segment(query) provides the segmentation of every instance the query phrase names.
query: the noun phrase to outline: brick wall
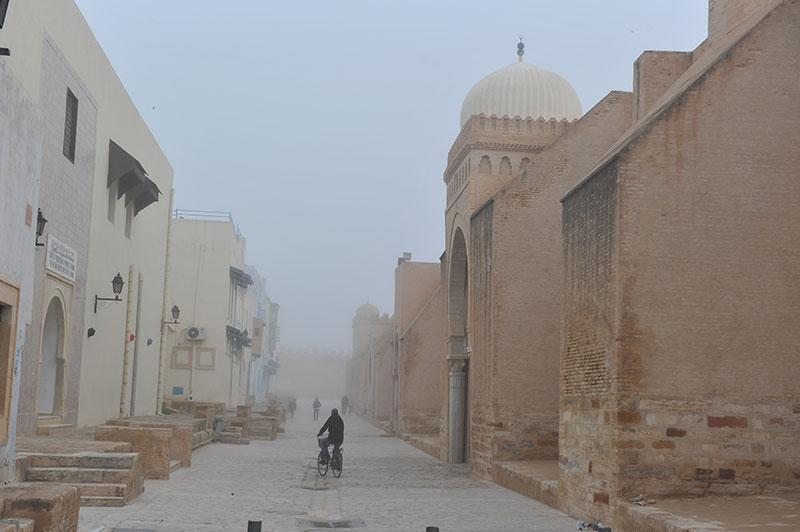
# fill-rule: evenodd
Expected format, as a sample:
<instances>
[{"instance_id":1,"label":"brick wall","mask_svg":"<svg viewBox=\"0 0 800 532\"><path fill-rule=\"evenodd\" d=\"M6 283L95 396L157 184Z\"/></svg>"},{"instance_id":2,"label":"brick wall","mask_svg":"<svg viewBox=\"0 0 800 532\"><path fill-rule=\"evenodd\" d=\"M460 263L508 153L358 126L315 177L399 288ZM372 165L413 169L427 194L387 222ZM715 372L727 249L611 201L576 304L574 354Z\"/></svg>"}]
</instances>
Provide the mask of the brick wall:
<instances>
[{"instance_id":1,"label":"brick wall","mask_svg":"<svg viewBox=\"0 0 800 532\"><path fill-rule=\"evenodd\" d=\"M561 434L562 500L566 510L583 517L608 519L616 502L640 494L659 496L750 493L798 485L800 370L796 363L796 347L800 341L800 290L800 241L795 230L800 221L795 199L799 197L800 89L797 84L800 1L785 1L713 64L709 55L689 68L697 70L696 81L654 121L633 135L613 160L564 200L565 266L565 349L562 356ZM618 207L598 220L606 205Z\"/></svg>"},{"instance_id":2,"label":"brick wall","mask_svg":"<svg viewBox=\"0 0 800 532\"><path fill-rule=\"evenodd\" d=\"M493 452L494 415L492 407L492 362L490 345L492 341L492 323L491 319L492 303L491 279L492 275L492 235L493 205L490 201L470 219L470 237L468 278L469 288L469 309L468 314L470 321L469 341L468 390L468 456L474 470L478 475L490 478Z\"/></svg>"},{"instance_id":3,"label":"brick wall","mask_svg":"<svg viewBox=\"0 0 800 532\"><path fill-rule=\"evenodd\" d=\"M559 448L561 475L559 498L566 512L590 519L607 519L609 514L609 495L615 470L615 402L612 398L609 372L616 333L616 297L617 167L612 163L595 175L567 198L563 206L564 292L564 344L561 360L561 378Z\"/></svg>"},{"instance_id":4,"label":"brick wall","mask_svg":"<svg viewBox=\"0 0 800 532\"><path fill-rule=\"evenodd\" d=\"M800 239L795 229L800 224L798 172L800 168L800 89L797 84L800 22L800 2L788 1L779 6L723 58L621 157L620 274L622 311L619 386L638 415L627 427L628 438L638 440L642 447L620 458L620 496L640 491L656 493L753 492L773 485L798 485L800 425L796 407L800 399L800 368L795 361L800 338L800 268Z\"/></svg>"},{"instance_id":5,"label":"brick wall","mask_svg":"<svg viewBox=\"0 0 800 532\"><path fill-rule=\"evenodd\" d=\"M656 51L646 51L634 62L633 93L634 108L633 121L637 121L653 108L657 100L666 93L668 88L685 72L692 62L692 52Z\"/></svg>"}]
</instances>

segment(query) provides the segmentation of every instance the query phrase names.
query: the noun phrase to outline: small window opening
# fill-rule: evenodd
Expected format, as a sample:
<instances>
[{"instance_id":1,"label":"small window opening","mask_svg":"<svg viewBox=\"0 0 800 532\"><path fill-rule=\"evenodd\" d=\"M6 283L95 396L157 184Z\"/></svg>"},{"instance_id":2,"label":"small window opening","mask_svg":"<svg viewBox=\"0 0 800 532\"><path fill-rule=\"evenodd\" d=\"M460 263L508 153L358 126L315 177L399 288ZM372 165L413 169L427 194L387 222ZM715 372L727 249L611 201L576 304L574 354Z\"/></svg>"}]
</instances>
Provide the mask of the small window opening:
<instances>
[{"instance_id":1,"label":"small window opening","mask_svg":"<svg viewBox=\"0 0 800 532\"><path fill-rule=\"evenodd\" d=\"M63 153L73 164L75 161L77 125L78 109L78 100L71 90L67 89L65 123L63 149Z\"/></svg>"}]
</instances>

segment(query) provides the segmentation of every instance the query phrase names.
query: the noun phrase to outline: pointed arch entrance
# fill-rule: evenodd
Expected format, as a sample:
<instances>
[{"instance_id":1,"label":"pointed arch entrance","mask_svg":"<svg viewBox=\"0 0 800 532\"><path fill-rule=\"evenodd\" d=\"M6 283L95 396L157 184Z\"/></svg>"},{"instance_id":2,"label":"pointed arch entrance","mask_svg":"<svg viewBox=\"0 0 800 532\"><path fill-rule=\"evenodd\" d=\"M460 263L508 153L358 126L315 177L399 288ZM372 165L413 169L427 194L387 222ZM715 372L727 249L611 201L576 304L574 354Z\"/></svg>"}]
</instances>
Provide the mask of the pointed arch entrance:
<instances>
[{"instance_id":1,"label":"pointed arch entrance","mask_svg":"<svg viewBox=\"0 0 800 532\"><path fill-rule=\"evenodd\" d=\"M63 384L63 368L65 337L65 315L62 301L57 297L53 297L48 306L42 331L39 375L37 389L38 396L37 407L39 414L59 414L61 392Z\"/></svg>"},{"instance_id":2,"label":"pointed arch entrance","mask_svg":"<svg viewBox=\"0 0 800 532\"><path fill-rule=\"evenodd\" d=\"M469 396L468 311L469 307L468 296L468 260L466 243L463 230L459 227L455 229L449 250L448 285L448 378L449 383L448 412L448 462L455 463L468 461L469 451Z\"/></svg>"}]
</instances>

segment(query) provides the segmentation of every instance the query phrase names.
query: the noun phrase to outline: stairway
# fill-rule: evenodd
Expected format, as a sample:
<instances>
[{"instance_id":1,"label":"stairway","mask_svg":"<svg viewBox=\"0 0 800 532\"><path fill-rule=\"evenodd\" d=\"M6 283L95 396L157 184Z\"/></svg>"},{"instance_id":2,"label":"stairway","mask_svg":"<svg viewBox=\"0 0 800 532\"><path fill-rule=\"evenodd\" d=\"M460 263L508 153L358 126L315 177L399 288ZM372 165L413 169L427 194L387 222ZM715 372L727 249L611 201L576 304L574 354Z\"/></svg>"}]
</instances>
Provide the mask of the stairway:
<instances>
[{"instance_id":1,"label":"stairway","mask_svg":"<svg viewBox=\"0 0 800 532\"><path fill-rule=\"evenodd\" d=\"M122 506L143 492L143 474L138 453L96 453L87 452L70 454L20 454L25 460L26 468L23 476L27 482L51 482L73 486L79 489L81 500L81 506L98 506L115 507Z\"/></svg>"},{"instance_id":2,"label":"stairway","mask_svg":"<svg viewBox=\"0 0 800 532\"><path fill-rule=\"evenodd\" d=\"M75 425L63 423L61 416L40 414L37 418L37 423L36 434L40 436L57 435L75 427Z\"/></svg>"}]
</instances>

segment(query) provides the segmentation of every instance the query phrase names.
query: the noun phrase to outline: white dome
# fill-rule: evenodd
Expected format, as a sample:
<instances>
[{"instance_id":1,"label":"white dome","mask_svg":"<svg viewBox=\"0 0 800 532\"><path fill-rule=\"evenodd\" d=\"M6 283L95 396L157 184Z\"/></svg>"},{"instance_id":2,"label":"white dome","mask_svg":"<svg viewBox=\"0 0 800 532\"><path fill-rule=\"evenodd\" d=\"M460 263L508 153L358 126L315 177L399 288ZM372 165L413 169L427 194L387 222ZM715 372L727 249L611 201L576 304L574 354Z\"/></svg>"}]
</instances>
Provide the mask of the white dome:
<instances>
[{"instance_id":1,"label":"white dome","mask_svg":"<svg viewBox=\"0 0 800 532\"><path fill-rule=\"evenodd\" d=\"M582 115L581 103L575 91L568 81L550 71L520 61L489 74L473 86L465 98L461 108L460 121L462 127L472 115L520 117L536 119L540 118L572 121Z\"/></svg>"},{"instance_id":2,"label":"white dome","mask_svg":"<svg viewBox=\"0 0 800 532\"><path fill-rule=\"evenodd\" d=\"M369 303L365 303L358 308L356 312L356 319L363 320L375 320L380 317L380 313L379 309L375 306Z\"/></svg>"}]
</instances>

